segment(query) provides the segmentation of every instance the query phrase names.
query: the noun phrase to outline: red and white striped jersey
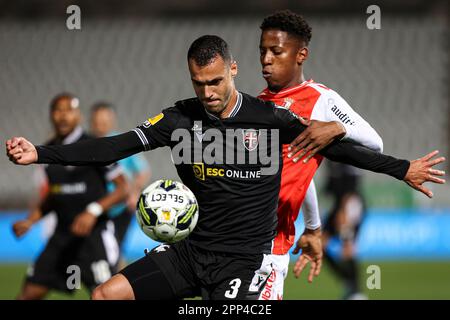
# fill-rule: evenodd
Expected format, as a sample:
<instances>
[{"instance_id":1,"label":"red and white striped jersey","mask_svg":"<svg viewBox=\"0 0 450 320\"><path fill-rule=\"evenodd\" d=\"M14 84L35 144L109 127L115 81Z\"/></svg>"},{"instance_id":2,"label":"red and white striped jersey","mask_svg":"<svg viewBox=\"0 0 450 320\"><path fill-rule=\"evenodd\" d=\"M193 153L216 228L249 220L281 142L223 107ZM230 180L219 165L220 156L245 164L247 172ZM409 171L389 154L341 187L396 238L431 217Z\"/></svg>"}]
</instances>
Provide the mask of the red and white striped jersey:
<instances>
[{"instance_id":1,"label":"red and white striped jersey","mask_svg":"<svg viewBox=\"0 0 450 320\"><path fill-rule=\"evenodd\" d=\"M271 101L278 105L290 110L299 116L309 119L324 121L340 121L344 126L347 132L343 139L350 139L374 150L381 151L383 147L381 138L371 126L359 115L353 110L343 98L334 91L319 83L309 80L290 88L274 93L266 88L258 97L264 100ZM294 223L297 218L309 185L323 158L320 154L315 156L305 164L301 161L295 163L287 157L287 151L288 145L283 145L283 167L278 208L278 226L273 248L273 254L286 254L295 242L295 228Z\"/></svg>"}]
</instances>

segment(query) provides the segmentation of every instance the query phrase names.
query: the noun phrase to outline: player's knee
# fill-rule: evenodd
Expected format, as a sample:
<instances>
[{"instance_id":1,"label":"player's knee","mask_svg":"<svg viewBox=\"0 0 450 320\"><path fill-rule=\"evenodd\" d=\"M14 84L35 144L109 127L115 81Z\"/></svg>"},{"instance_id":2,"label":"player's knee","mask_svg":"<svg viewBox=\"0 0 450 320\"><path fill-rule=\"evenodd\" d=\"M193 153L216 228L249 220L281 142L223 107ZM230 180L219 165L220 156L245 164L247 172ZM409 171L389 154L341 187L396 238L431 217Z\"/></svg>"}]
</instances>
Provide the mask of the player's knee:
<instances>
[{"instance_id":1,"label":"player's knee","mask_svg":"<svg viewBox=\"0 0 450 320\"><path fill-rule=\"evenodd\" d=\"M108 291L103 284L98 286L93 290L93 291L91 295L92 300L107 300L108 298Z\"/></svg>"},{"instance_id":2,"label":"player's knee","mask_svg":"<svg viewBox=\"0 0 450 320\"><path fill-rule=\"evenodd\" d=\"M91 295L92 300L130 300L134 299L134 294L130 284L126 278L122 274L117 274L109 280L95 288Z\"/></svg>"},{"instance_id":3,"label":"player's knee","mask_svg":"<svg viewBox=\"0 0 450 320\"><path fill-rule=\"evenodd\" d=\"M48 291L48 288L40 285L30 284L32 283L26 283L19 294L16 298L16 300L39 300L43 299L46 295Z\"/></svg>"}]
</instances>

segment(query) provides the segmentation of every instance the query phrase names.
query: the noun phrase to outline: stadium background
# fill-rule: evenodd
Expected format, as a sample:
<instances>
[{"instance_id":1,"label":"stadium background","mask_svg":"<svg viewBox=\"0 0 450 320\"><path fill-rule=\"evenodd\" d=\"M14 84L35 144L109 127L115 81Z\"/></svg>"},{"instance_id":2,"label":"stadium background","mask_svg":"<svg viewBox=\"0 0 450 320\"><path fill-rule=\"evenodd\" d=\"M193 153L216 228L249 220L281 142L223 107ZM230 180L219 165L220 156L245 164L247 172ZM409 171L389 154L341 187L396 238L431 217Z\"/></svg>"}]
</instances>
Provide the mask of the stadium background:
<instances>
[{"instance_id":1,"label":"stadium background","mask_svg":"<svg viewBox=\"0 0 450 320\"><path fill-rule=\"evenodd\" d=\"M258 57L259 25L263 17L277 9L289 8L304 15L313 28L310 56L305 67L305 75L334 89L374 126L383 138L385 153L413 159L437 148L450 159L450 131L448 31L448 5L446 1L378 1L381 11L381 30L368 30L366 25L368 1L349 2L340 0L296 1L240 0L239 4L216 1L188 1L176 0L154 1L55 1L51 0L17 1L0 0L0 137L3 141L14 134L30 137L33 142L40 143L49 138L51 131L48 119L48 103L53 96L62 91L70 91L79 96L87 128L88 106L99 100L110 100L118 109L120 130L128 130L177 100L192 96L193 92L187 70L185 54L191 41L204 33L220 35L229 42L239 66L237 85L240 90L255 95L264 88ZM366 265L375 264L381 267L381 290L364 290L370 299L450 299L450 186L432 187L435 197L432 201L409 189L402 183L383 176L364 173L364 191L370 206L369 215L363 226L358 242L358 254L364 262L361 268L362 285L367 281ZM33 196L33 167L18 167L11 165L4 156L0 163L0 299L11 299L17 294L27 265L41 250L48 231L42 222L20 241L13 238L10 224L25 214L30 200ZM297 280L289 274L285 299L337 299L340 295L340 285L325 266L322 275L310 286L304 278ZM152 167L152 180L163 178L178 179L175 170L167 159L169 151L165 149L145 154ZM139 257L145 248L153 245L134 227L128 235L125 254L129 261ZM81 7L81 30L66 29L66 9L72 3ZM321 212L325 217L330 202L321 190L324 172L319 170L316 180L318 187ZM74 297L87 298L86 292L80 291ZM55 293L49 298L70 298Z\"/></svg>"}]
</instances>

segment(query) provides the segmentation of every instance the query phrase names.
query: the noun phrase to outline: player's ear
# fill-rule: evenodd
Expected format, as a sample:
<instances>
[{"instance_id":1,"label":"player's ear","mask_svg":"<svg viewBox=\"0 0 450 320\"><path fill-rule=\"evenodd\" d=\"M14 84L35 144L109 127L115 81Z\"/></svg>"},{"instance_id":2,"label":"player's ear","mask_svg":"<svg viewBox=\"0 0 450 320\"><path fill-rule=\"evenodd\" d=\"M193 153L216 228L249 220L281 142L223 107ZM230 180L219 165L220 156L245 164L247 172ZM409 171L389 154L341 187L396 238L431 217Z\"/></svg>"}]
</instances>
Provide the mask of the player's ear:
<instances>
[{"instance_id":1,"label":"player's ear","mask_svg":"<svg viewBox=\"0 0 450 320\"><path fill-rule=\"evenodd\" d=\"M237 73L238 73L238 69L237 62L233 60L234 61L231 61L230 67L231 75L233 78L236 77Z\"/></svg>"},{"instance_id":2,"label":"player's ear","mask_svg":"<svg viewBox=\"0 0 450 320\"><path fill-rule=\"evenodd\" d=\"M309 53L309 49L305 46L298 49L297 54L297 63L300 65L302 65L304 61L306 61L308 57Z\"/></svg>"}]
</instances>

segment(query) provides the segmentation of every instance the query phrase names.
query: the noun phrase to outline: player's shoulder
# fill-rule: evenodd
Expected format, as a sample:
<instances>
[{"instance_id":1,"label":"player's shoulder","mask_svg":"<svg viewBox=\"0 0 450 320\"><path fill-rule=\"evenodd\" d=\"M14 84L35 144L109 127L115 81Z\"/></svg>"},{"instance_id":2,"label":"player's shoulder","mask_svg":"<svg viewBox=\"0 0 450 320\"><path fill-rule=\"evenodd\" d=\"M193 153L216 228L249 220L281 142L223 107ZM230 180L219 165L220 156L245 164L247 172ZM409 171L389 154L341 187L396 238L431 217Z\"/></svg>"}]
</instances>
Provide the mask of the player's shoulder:
<instances>
[{"instance_id":1,"label":"player's shoulder","mask_svg":"<svg viewBox=\"0 0 450 320\"><path fill-rule=\"evenodd\" d=\"M264 100L258 97L253 96L249 94L242 92L241 91L242 97L242 104L251 110L254 109L265 110L263 111L271 112L269 111L277 106L271 101L265 100Z\"/></svg>"},{"instance_id":2,"label":"player's shoulder","mask_svg":"<svg viewBox=\"0 0 450 320\"><path fill-rule=\"evenodd\" d=\"M243 104L247 100L248 107L246 109L247 115L251 115L253 119L257 114L260 119L265 119L271 122L274 121L277 123L281 122L285 122L289 120L298 119L297 115L290 110L283 106L277 105L276 103L246 94L243 94Z\"/></svg>"},{"instance_id":3,"label":"player's shoulder","mask_svg":"<svg viewBox=\"0 0 450 320\"><path fill-rule=\"evenodd\" d=\"M173 108L174 108L181 112L188 110L197 109L202 106L201 105L200 100L196 97L191 97L193 98L189 98L181 100L176 101Z\"/></svg>"},{"instance_id":4,"label":"player's shoulder","mask_svg":"<svg viewBox=\"0 0 450 320\"><path fill-rule=\"evenodd\" d=\"M157 123L161 120L165 123L178 123L182 119L190 119L196 114L200 112L201 106L200 101L196 98L190 98L177 101L170 107L163 108L161 112L149 118L144 122L144 126L148 127Z\"/></svg>"},{"instance_id":5,"label":"player's shoulder","mask_svg":"<svg viewBox=\"0 0 450 320\"><path fill-rule=\"evenodd\" d=\"M245 117L254 120L256 115L260 121L274 121L274 119L278 118L278 113L277 109L282 107L277 105L273 102L268 100L264 100L258 97L253 96L242 92L242 106L241 110L238 114L239 117Z\"/></svg>"},{"instance_id":6,"label":"player's shoulder","mask_svg":"<svg viewBox=\"0 0 450 320\"><path fill-rule=\"evenodd\" d=\"M306 87L312 89L318 93L319 95L327 97L336 96L338 96L338 93L334 90L328 86L322 83L312 81L308 83L307 82Z\"/></svg>"},{"instance_id":7,"label":"player's shoulder","mask_svg":"<svg viewBox=\"0 0 450 320\"><path fill-rule=\"evenodd\" d=\"M190 98L176 101L173 107L167 108L166 111L169 112L176 114L179 116L183 117L187 117L191 118L198 114L202 113L203 108L201 103L197 97L194 97Z\"/></svg>"},{"instance_id":8,"label":"player's shoulder","mask_svg":"<svg viewBox=\"0 0 450 320\"><path fill-rule=\"evenodd\" d=\"M309 81L305 86L307 88L313 89L319 93L322 94L328 94L333 91L330 87L322 83L317 82L313 81Z\"/></svg>"},{"instance_id":9,"label":"player's shoulder","mask_svg":"<svg viewBox=\"0 0 450 320\"><path fill-rule=\"evenodd\" d=\"M88 133L84 131L83 131L78 140L78 141L83 140L92 139L96 138L95 136Z\"/></svg>"},{"instance_id":10,"label":"player's shoulder","mask_svg":"<svg viewBox=\"0 0 450 320\"><path fill-rule=\"evenodd\" d=\"M49 139L44 142L43 145L48 146L60 144L58 143L58 139L55 137L53 137Z\"/></svg>"}]
</instances>

